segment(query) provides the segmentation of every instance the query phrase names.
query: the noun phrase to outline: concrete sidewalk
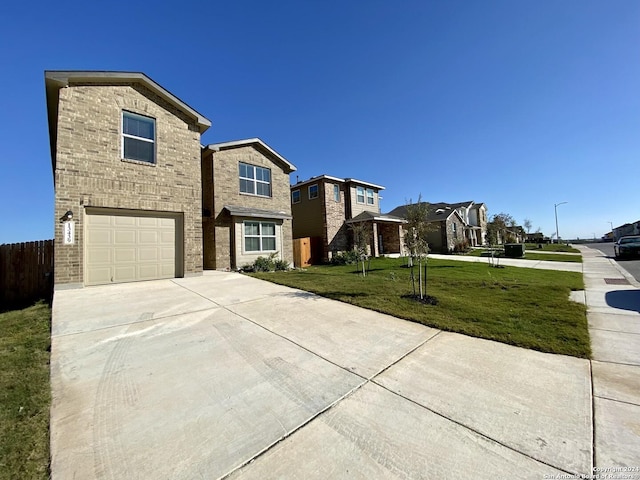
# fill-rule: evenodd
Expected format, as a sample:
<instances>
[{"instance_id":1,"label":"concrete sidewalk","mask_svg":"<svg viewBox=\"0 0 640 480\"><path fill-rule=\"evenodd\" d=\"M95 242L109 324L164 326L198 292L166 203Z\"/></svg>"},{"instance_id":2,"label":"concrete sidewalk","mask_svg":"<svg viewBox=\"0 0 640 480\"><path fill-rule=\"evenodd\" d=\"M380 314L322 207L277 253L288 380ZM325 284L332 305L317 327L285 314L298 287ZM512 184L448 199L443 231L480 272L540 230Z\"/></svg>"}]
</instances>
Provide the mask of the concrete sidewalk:
<instances>
[{"instance_id":1,"label":"concrete sidewalk","mask_svg":"<svg viewBox=\"0 0 640 480\"><path fill-rule=\"evenodd\" d=\"M564 262L544 260L538 260L516 259L500 257L493 260L498 264L504 266L512 266L526 268L578 272L582 273L583 269L582 263L576 262ZM460 261L489 264L489 257L481 257L466 255L430 254L428 258L440 259L445 260Z\"/></svg>"},{"instance_id":2,"label":"concrete sidewalk","mask_svg":"<svg viewBox=\"0 0 640 480\"><path fill-rule=\"evenodd\" d=\"M53 479L136 478L178 479L239 477L244 478L525 478L592 473L592 402L589 360L537 352L437 330L235 273L209 272L201 277L57 291L54 298L52 348L51 466Z\"/></svg>"},{"instance_id":3,"label":"concrete sidewalk","mask_svg":"<svg viewBox=\"0 0 640 480\"><path fill-rule=\"evenodd\" d=\"M587 313L592 349L592 371L594 402L595 434L595 465L600 468L613 467L640 467L640 284L612 259L608 258L600 251L583 246L575 246L582 251L586 292ZM640 478L640 470L634 470L635 478Z\"/></svg>"}]
</instances>

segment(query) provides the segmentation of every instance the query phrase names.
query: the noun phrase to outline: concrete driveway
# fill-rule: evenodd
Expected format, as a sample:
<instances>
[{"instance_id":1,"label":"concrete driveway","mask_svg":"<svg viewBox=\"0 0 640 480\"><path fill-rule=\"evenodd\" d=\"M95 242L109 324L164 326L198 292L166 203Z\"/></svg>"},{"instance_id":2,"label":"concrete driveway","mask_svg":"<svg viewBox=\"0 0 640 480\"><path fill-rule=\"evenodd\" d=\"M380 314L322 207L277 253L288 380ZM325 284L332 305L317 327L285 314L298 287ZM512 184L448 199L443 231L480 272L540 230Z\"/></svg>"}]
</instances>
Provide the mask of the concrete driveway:
<instances>
[{"instance_id":1,"label":"concrete driveway","mask_svg":"<svg viewBox=\"0 0 640 480\"><path fill-rule=\"evenodd\" d=\"M592 393L589 361L570 357L545 354L438 330L233 273L209 272L200 277L57 291L54 298L52 344L52 411L51 428L52 472L55 479L325 478L529 478L538 480L562 474L592 474L593 449Z\"/></svg>"}]
</instances>

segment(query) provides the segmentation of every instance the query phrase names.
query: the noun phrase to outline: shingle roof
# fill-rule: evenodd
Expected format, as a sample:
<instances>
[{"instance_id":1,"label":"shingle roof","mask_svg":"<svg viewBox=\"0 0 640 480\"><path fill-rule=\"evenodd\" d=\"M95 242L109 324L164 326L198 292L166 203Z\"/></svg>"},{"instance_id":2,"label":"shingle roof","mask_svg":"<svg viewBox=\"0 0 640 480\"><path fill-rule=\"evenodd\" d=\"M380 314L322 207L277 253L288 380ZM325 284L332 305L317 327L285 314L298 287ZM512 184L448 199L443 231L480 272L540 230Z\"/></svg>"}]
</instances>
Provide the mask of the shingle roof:
<instances>
[{"instance_id":1,"label":"shingle roof","mask_svg":"<svg viewBox=\"0 0 640 480\"><path fill-rule=\"evenodd\" d=\"M228 205L223 206L232 216L245 217L258 218L281 219L291 219L292 216L282 211L272 211L259 209L240 206Z\"/></svg>"},{"instance_id":2,"label":"shingle roof","mask_svg":"<svg viewBox=\"0 0 640 480\"><path fill-rule=\"evenodd\" d=\"M406 223L406 220L403 218L387 214L382 214L375 212L368 211L364 211L355 217L346 221L346 223L351 223L365 221L376 221L387 222L402 223Z\"/></svg>"}]
</instances>

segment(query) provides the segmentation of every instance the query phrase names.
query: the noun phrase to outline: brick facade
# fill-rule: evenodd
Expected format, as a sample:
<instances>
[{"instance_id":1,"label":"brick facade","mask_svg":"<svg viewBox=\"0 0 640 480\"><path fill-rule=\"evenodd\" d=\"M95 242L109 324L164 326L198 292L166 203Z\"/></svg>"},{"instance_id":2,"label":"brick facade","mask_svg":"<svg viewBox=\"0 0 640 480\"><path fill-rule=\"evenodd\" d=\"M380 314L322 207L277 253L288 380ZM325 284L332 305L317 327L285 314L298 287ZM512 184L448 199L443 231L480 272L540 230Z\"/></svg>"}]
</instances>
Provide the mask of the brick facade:
<instances>
[{"instance_id":1,"label":"brick facade","mask_svg":"<svg viewBox=\"0 0 640 480\"><path fill-rule=\"evenodd\" d=\"M203 210L206 215L203 220L205 268L223 270L236 269L254 261L259 256L267 256L268 253L244 252L242 226L244 221L257 219L250 216L231 216L224 207L229 205L247 208L280 213L289 218L268 218L260 217L259 221L268 221L276 223L277 245L278 257L293 264L293 234L292 229L289 172L296 170L290 163L284 162L259 140L253 139L248 141L211 145L202 152L202 172ZM265 197L241 193L239 185L239 162L269 169L271 173L271 197Z\"/></svg>"},{"instance_id":2,"label":"brick facade","mask_svg":"<svg viewBox=\"0 0 640 480\"><path fill-rule=\"evenodd\" d=\"M177 248L183 255L180 274L189 275L202 273L202 230L200 164L201 151L200 140L201 131L207 128L143 83L107 81L103 84L96 80L91 82L70 80L68 84L56 90L58 97L53 99L47 84L47 91L53 144L55 189L55 284L84 285L84 229L85 207L123 209L130 211L160 212L174 214L183 228L184 245ZM122 159L122 114L123 110L154 118L156 127L156 164ZM63 245L63 226L58 219L68 210L72 210L75 223L75 244ZM53 111L51 105L57 100ZM57 113L52 121L52 112Z\"/></svg>"}]
</instances>

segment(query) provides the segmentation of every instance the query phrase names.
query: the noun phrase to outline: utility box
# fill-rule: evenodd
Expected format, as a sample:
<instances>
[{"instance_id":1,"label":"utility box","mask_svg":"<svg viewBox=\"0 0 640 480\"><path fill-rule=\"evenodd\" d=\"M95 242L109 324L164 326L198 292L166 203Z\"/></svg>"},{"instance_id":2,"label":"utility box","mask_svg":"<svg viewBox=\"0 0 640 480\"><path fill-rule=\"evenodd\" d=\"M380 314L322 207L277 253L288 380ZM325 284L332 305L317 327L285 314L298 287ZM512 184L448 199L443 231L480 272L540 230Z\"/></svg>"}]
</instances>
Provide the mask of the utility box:
<instances>
[{"instance_id":1,"label":"utility box","mask_svg":"<svg viewBox=\"0 0 640 480\"><path fill-rule=\"evenodd\" d=\"M505 257L512 258L520 258L524 257L525 253L525 244L515 243L510 244L505 244L504 247Z\"/></svg>"}]
</instances>

